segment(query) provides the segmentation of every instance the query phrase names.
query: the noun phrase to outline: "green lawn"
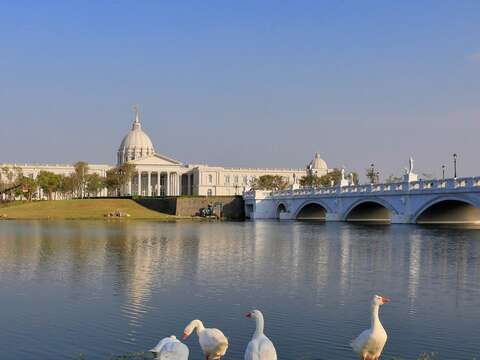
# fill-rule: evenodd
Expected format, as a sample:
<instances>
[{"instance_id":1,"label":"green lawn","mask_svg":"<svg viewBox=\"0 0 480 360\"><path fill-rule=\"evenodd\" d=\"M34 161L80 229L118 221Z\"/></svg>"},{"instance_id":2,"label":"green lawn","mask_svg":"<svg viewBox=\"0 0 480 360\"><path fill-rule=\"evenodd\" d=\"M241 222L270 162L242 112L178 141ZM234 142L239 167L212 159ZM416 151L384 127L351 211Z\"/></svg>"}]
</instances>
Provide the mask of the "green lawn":
<instances>
[{"instance_id":1,"label":"green lawn","mask_svg":"<svg viewBox=\"0 0 480 360\"><path fill-rule=\"evenodd\" d=\"M0 217L4 215L9 219L106 219L103 215L113 212L119 211L130 215L127 219L145 219L168 220L173 220L177 217L150 210L129 199L84 199L82 200L64 200L52 201L18 202L0 205Z\"/></svg>"}]
</instances>

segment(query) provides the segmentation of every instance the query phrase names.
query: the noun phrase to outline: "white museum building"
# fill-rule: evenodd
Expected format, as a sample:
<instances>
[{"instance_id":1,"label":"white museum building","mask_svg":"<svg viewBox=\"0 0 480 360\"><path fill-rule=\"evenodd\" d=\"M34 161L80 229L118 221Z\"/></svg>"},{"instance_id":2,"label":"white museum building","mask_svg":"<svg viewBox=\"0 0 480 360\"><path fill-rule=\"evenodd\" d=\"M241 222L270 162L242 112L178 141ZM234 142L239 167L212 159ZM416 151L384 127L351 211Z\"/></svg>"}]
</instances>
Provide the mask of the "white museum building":
<instances>
[{"instance_id":1,"label":"white museum building","mask_svg":"<svg viewBox=\"0 0 480 360\"><path fill-rule=\"evenodd\" d=\"M117 152L117 166L127 162L135 165L136 174L122 191L122 195L165 196L192 195L214 196L231 195L240 195L249 189L252 180L263 175L278 175L284 177L290 185L298 184L299 179L308 173L312 173L320 176L326 174L329 170L325 161L316 153L314 158L306 167L295 169L255 168L243 168L187 164L156 152L153 143L142 127L138 110L137 109L132 127L123 139ZM48 171L58 174L68 175L74 172L74 165L40 164L0 164L0 168L10 167L20 169L23 175L35 178L42 171ZM115 167L111 165L89 164L89 173L96 173L104 177L107 171ZM105 188L98 196L106 196L107 192ZM39 193L37 198L43 198L43 194Z\"/></svg>"}]
</instances>

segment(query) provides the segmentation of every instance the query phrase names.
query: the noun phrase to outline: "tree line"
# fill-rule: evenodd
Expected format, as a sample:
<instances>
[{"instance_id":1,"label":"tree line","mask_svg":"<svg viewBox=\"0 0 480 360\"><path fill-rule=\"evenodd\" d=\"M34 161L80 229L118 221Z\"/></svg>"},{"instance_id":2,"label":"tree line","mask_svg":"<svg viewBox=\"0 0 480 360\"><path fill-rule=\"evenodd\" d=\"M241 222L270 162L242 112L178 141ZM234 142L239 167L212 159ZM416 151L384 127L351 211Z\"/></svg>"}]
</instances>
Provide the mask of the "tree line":
<instances>
[{"instance_id":1,"label":"tree line","mask_svg":"<svg viewBox=\"0 0 480 360\"><path fill-rule=\"evenodd\" d=\"M342 176L340 169L334 169L321 177L315 174L308 174L299 178L299 184L304 187L327 187L334 186L339 184ZM278 175L263 175L252 180L250 184L252 190L268 190L275 191L287 189L290 185L288 180L282 176ZM359 178L357 173L353 172L349 175L353 184L358 184Z\"/></svg>"},{"instance_id":2,"label":"tree line","mask_svg":"<svg viewBox=\"0 0 480 360\"><path fill-rule=\"evenodd\" d=\"M135 172L135 165L131 164L125 164L111 169L106 172L106 176L102 176L96 173L90 173L88 162L80 161L74 164L74 172L68 175L58 174L48 171L40 171L35 179L32 177L24 175L21 168L17 167L4 167L0 169L0 195L4 193L7 200L13 200L18 198L22 198L28 201L33 200L36 196L38 189L42 189L44 194L49 200L56 199L68 199L98 196L102 189L107 188L108 194L112 196L118 196L122 187L126 185Z\"/></svg>"}]
</instances>

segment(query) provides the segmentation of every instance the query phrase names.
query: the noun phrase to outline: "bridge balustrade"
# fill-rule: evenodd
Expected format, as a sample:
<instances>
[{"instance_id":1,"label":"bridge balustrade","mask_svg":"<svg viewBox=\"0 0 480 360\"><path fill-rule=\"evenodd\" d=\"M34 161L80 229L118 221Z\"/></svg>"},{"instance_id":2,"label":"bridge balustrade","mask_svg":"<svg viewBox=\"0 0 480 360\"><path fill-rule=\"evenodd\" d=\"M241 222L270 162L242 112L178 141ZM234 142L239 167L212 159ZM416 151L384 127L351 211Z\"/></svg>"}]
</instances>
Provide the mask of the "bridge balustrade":
<instances>
[{"instance_id":1,"label":"bridge balustrade","mask_svg":"<svg viewBox=\"0 0 480 360\"><path fill-rule=\"evenodd\" d=\"M480 177L476 177L443 179L425 180L421 180L409 182L378 184L355 185L328 187L317 187L319 188L308 187L292 190L284 190L269 192L264 191L267 196L276 197L282 197L318 195L346 194L365 193L384 193L417 191L430 191L441 190L448 191L454 189L463 189L476 188L480 187ZM255 199L255 191L248 191L243 194L245 199Z\"/></svg>"}]
</instances>

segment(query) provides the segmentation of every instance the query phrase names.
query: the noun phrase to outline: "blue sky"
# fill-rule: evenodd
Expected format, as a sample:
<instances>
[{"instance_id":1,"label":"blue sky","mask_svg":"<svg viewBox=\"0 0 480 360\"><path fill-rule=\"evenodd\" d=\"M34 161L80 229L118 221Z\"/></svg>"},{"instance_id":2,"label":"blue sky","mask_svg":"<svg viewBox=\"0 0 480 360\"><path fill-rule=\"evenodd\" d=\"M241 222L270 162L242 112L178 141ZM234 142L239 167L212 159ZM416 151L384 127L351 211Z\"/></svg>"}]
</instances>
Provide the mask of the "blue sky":
<instances>
[{"instance_id":1,"label":"blue sky","mask_svg":"<svg viewBox=\"0 0 480 360\"><path fill-rule=\"evenodd\" d=\"M480 125L480 1L470 1L114 1L0 1L0 162L71 162L79 160L114 164L116 151L133 118L132 104L140 104L144 128L153 140L157 151L185 162L241 166L303 167L318 150L331 167L346 166L361 173L373 161L384 175L399 174L412 154L419 172L439 174L443 163L450 170L452 152L459 153L459 175L480 175L478 156Z\"/></svg>"}]
</instances>

